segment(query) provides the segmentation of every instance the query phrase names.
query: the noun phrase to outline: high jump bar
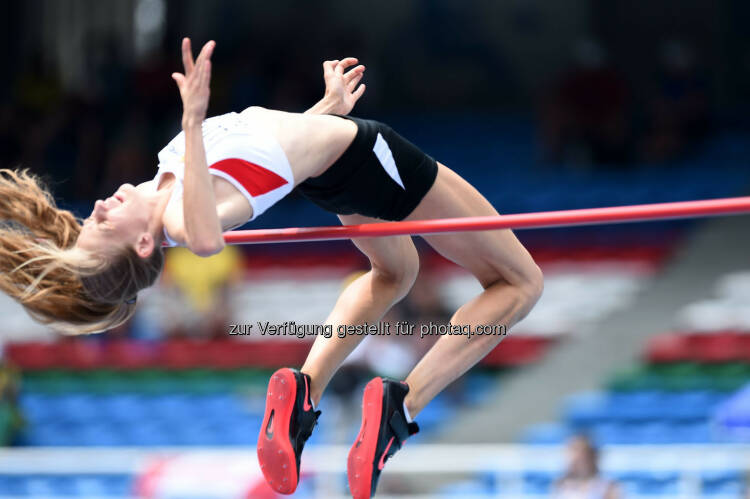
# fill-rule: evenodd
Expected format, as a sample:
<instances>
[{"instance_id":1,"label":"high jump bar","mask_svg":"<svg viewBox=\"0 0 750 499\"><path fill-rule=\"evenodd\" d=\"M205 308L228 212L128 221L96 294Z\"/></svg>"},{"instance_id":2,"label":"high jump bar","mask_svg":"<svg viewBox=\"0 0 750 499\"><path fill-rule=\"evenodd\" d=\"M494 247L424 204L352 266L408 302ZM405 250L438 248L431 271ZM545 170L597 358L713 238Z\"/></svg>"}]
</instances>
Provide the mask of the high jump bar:
<instances>
[{"instance_id":1,"label":"high jump bar","mask_svg":"<svg viewBox=\"0 0 750 499\"><path fill-rule=\"evenodd\" d=\"M423 235L456 232L504 229L523 229L580 226L636 222L750 213L750 197L737 197L716 199L610 207L489 216L374 223L354 225L226 231L224 238L227 244L247 244L339 240L363 237L381 237L399 235Z\"/></svg>"}]
</instances>

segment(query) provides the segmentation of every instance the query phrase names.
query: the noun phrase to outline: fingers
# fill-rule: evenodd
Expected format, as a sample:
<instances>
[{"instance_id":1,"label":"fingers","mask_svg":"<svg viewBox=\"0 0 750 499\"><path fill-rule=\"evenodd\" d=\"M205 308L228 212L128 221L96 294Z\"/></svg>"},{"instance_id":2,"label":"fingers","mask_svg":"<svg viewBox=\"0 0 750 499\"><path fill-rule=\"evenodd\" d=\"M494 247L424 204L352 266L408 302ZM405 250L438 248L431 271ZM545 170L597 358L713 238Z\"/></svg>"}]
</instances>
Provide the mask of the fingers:
<instances>
[{"instance_id":1,"label":"fingers","mask_svg":"<svg viewBox=\"0 0 750 499\"><path fill-rule=\"evenodd\" d=\"M202 62L203 66L203 70L201 76L201 86L208 87L210 81L211 71L211 58L215 45L215 41L209 41L204 47L205 54Z\"/></svg>"},{"instance_id":2,"label":"fingers","mask_svg":"<svg viewBox=\"0 0 750 499\"><path fill-rule=\"evenodd\" d=\"M183 74L177 73L172 73L172 77L175 81L179 89L182 89L183 86L185 81L185 77Z\"/></svg>"},{"instance_id":3,"label":"fingers","mask_svg":"<svg viewBox=\"0 0 750 499\"><path fill-rule=\"evenodd\" d=\"M359 74L365 71L365 65L360 65L346 71L350 67L358 63L358 59L354 57L348 57L342 60L328 60L323 62L324 77L334 74L344 78L344 82L348 83Z\"/></svg>"},{"instance_id":4,"label":"fingers","mask_svg":"<svg viewBox=\"0 0 750 499\"><path fill-rule=\"evenodd\" d=\"M209 87L210 80L211 74L211 60L207 59L203 61L200 82L201 87Z\"/></svg>"},{"instance_id":5,"label":"fingers","mask_svg":"<svg viewBox=\"0 0 750 499\"><path fill-rule=\"evenodd\" d=\"M200 63L205 59L210 59L212 53L215 46L215 41L208 41L203 47L196 61L196 65Z\"/></svg>"},{"instance_id":6,"label":"fingers","mask_svg":"<svg viewBox=\"0 0 750 499\"><path fill-rule=\"evenodd\" d=\"M339 61L337 60L332 60L328 61L324 61L323 64L324 76L333 72L336 65Z\"/></svg>"},{"instance_id":7,"label":"fingers","mask_svg":"<svg viewBox=\"0 0 750 499\"><path fill-rule=\"evenodd\" d=\"M360 79L365 70L365 66L360 65L345 73L343 77L345 82L347 84L356 78Z\"/></svg>"},{"instance_id":8,"label":"fingers","mask_svg":"<svg viewBox=\"0 0 750 499\"><path fill-rule=\"evenodd\" d=\"M347 57L338 63L342 66L342 70L344 70L350 66L351 66L358 63L358 59L354 57Z\"/></svg>"},{"instance_id":9,"label":"fingers","mask_svg":"<svg viewBox=\"0 0 750 499\"><path fill-rule=\"evenodd\" d=\"M189 38L185 37L182 42L182 56L183 64L185 71L185 75L189 75L194 69L194 64L191 47L191 42Z\"/></svg>"},{"instance_id":10,"label":"fingers","mask_svg":"<svg viewBox=\"0 0 750 499\"><path fill-rule=\"evenodd\" d=\"M341 63L337 63L334 69L335 74L339 76L343 76L344 72L344 67Z\"/></svg>"},{"instance_id":11,"label":"fingers","mask_svg":"<svg viewBox=\"0 0 750 499\"><path fill-rule=\"evenodd\" d=\"M192 92L196 92L200 87L203 70L204 66L203 61L196 59L195 71L191 76L189 80L189 90Z\"/></svg>"},{"instance_id":12,"label":"fingers","mask_svg":"<svg viewBox=\"0 0 750 499\"><path fill-rule=\"evenodd\" d=\"M182 59L186 77L189 77L197 65L204 59L210 58L216 43L212 40L206 43L202 48L197 59L193 59L191 44L191 40L187 37L185 37L182 42Z\"/></svg>"},{"instance_id":13,"label":"fingers","mask_svg":"<svg viewBox=\"0 0 750 499\"><path fill-rule=\"evenodd\" d=\"M363 72L359 70L353 77L349 79L348 83L346 84L346 88L348 92L352 92L363 77ZM348 72L344 79L350 74ZM350 73L352 72L351 70Z\"/></svg>"},{"instance_id":14,"label":"fingers","mask_svg":"<svg viewBox=\"0 0 750 499\"><path fill-rule=\"evenodd\" d=\"M187 87L192 88L204 86L208 86L210 81L211 69L211 64L210 60L216 43L212 40L206 43L202 48L197 58L193 59L190 39L186 37L182 43L182 52L183 64L185 67L185 74L173 73L172 76L181 91Z\"/></svg>"},{"instance_id":15,"label":"fingers","mask_svg":"<svg viewBox=\"0 0 750 499\"><path fill-rule=\"evenodd\" d=\"M365 90L366 86L365 84L361 84L352 94L353 102L357 103L357 100L361 97Z\"/></svg>"}]
</instances>

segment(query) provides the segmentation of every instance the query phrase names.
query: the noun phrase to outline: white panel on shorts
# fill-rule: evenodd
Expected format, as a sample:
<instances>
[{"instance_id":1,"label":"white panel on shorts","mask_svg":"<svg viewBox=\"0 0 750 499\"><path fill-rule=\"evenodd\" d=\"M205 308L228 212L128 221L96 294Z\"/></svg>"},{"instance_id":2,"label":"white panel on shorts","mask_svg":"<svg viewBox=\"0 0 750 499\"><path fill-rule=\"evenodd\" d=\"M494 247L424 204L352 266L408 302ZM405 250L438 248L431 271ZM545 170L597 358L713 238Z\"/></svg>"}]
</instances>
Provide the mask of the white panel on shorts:
<instances>
[{"instance_id":1,"label":"white panel on shorts","mask_svg":"<svg viewBox=\"0 0 750 499\"><path fill-rule=\"evenodd\" d=\"M390 148L385 140L379 132L376 141L373 147L373 151L381 164L390 177L396 182L405 190L403 183L400 176Z\"/></svg>"}]
</instances>

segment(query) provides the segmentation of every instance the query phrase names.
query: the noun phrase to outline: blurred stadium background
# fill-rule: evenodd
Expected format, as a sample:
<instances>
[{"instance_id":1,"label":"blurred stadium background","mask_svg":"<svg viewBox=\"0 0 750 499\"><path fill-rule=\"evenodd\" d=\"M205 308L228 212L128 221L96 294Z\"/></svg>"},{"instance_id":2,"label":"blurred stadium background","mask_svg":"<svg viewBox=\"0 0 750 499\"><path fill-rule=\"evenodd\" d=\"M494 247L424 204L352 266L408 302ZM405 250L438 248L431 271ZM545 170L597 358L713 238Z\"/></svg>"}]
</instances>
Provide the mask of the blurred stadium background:
<instances>
[{"instance_id":1,"label":"blurred stadium background","mask_svg":"<svg viewBox=\"0 0 750 499\"><path fill-rule=\"evenodd\" d=\"M169 75L180 68L179 39L188 34L197 43L217 39L210 115L256 105L301 112L322 96L321 61L355 55L366 65L367 92L352 114L384 120L431 155L462 173L505 213L714 198L747 194L749 184L750 4L742 0L633 2L629 0L507 1L384 0L379 2L264 2L132 0L31 0L0 5L5 75L0 81L0 167L24 166L46 176L61 205L85 216L96 198L109 195L120 183L147 180L155 174L157 151L179 131L180 100ZM599 450L599 473L626 497L745 497L750 466L750 236L747 216L722 219L519 232L546 274L545 294L536 309L478 366L433 401L417 419L423 429L389 464L379 486L379 497L544 497L554 494L573 466L569 437L585 433ZM280 365L300 366L311 339L229 336L229 324L273 322L321 323L347 279L367 265L349 242L235 247L206 260L172 249L160 284L140 297L137 317L120 329L91 337L63 338L32 322L15 303L1 296L0 447L0 497L275 497L262 483L254 451L269 374ZM358 428L361 385L374 374L403 377L432 341L393 336L367 338L334 380L320 405L324 415L303 456L303 478L295 497L346 497L345 453ZM412 293L385 319L415 323L442 322L480 287L467 275L422 246L422 273ZM335 224L337 219L292 194L252 226L257 228Z\"/></svg>"}]
</instances>

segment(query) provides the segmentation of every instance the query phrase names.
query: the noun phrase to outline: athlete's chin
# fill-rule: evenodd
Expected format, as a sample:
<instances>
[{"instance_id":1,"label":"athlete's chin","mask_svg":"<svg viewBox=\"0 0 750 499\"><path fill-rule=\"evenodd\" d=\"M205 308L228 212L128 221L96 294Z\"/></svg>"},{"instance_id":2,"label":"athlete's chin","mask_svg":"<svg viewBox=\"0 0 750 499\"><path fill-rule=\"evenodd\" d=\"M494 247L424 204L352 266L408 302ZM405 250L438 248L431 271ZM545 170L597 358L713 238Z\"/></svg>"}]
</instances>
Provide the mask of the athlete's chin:
<instances>
[{"instance_id":1,"label":"athlete's chin","mask_svg":"<svg viewBox=\"0 0 750 499\"><path fill-rule=\"evenodd\" d=\"M124 200L128 200L130 199L139 197L141 194L137 188L131 184L127 183L122 185L121 185L117 191L117 195L118 194L123 197Z\"/></svg>"},{"instance_id":2,"label":"athlete's chin","mask_svg":"<svg viewBox=\"0 0 750 499\"><path fill-rule=\"evenodd\" d=\"M119 188L121 193L122 193L126 203L138 207L139 210L147 209L150 205L155 204L159 196L157 192L148 191L135 187L130 184L125 184Z\"/></svg>"}]
</instances>

